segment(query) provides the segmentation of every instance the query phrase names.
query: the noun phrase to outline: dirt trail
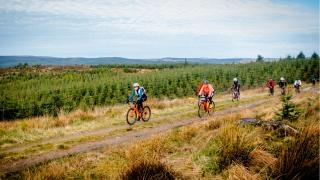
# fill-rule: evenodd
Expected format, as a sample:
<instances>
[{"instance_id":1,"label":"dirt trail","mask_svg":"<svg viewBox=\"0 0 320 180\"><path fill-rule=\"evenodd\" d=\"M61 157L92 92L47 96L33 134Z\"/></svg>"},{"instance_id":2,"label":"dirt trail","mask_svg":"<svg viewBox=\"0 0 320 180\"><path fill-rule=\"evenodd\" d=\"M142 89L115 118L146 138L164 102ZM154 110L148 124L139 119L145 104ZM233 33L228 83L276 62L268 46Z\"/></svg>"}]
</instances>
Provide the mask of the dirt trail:
<instances>
[{"instance_id":1,"label":"dirt trail","mask_svg":"<svg viewBox=\"0 0 320 180\"><path fill-rule=\"evenodd\" d=\"M11 153L20 152L25 150L29 148L41 145L53 143L61 143L72 140L92 136L97 136L106 135L106 134L114 131L127 129L131 127L130 126L126 124L124 125L120 125L112 127L102 128L97 129L88 131L83 131L63 136L59 136L41 140L36 142L27 143L15 145L16 146L0 149L0 153ZM193 109L194 110L180 112L173 115L166 115L162 117L154 118L152 118L152 122L158 122L165 119L169 116L172 117L177 116L181 116L179 115L193 111L195 110Z\"/></svg>"},{"instance_id":2,"label":"dirt trail","mask_svg":"<svg viewBox=\"0 0 320 180\"><path fill-rule=\"evenodd\" d=\"M124 130L130 128L130 126L126 124L122 125L118 125L113 127L106 127L88 131L82 131L75 133L67 135L62 136L58 136L40 140L36 142L32 142L19 144L13 146L0 149L0 154L14 153L21 152L30 148L35 147L42 145L49 144L63 143L64 142L87 137L92 136L102 136L115 131ZM174 117L178 117L185 113L196 112L194 111L196 110L192 109L191 110L183 111L172 114L167 115L155 118L152 118L152 122L159 122L169 117L171 118ZM221 101L217 101L215 102L219 102Z\"/></svg>"},{"instance_id":3,"label":"dirt trail","mask_svg":"<svg viewBox=\"0 0 320 180\"><path fill-rule=\"evenodd\" d=\"M136 131L129 132L122 135L108 137L108 138L100 141L90 142L85 143L76 145L68 149L64 150L55 150L41 154L35 155L36 156L31 156L25 159L21 159L14 162L0 164L0 173L7 173L14 172L22 170L39 163L48 161L66 156L78 153L85 152L97 149L108 146L137 141L137 140L147 138L155 134L158 134L169 130L175 128L183 126L202 121L202 119L196 118L192 118L165 124L150 128L147 128ZM265 100L260 100L253 103L248 104L215 112L213 116L220 116L248 109L252 109L260 105L262 105L270 101L270 99L263 99Z\"/></svg>"}]
</instances>

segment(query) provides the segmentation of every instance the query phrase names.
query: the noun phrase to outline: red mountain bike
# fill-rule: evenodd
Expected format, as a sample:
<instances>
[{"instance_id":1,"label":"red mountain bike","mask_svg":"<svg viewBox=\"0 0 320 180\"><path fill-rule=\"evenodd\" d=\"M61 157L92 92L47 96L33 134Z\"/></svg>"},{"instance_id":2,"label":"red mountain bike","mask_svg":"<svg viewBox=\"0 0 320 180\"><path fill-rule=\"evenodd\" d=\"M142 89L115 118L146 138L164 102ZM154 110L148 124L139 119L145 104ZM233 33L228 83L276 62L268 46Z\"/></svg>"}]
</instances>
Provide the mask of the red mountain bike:
<instances>
[{"instance_id":1,"label":"red mountain bike","mask_svg":"<svg viewBox=\"0 0 320 180\"><path fill-rule=\"evenodd\" d=\"M127 112L126 116L126 120L129 125L133 125L136 121L140 120L140 119L145 122L149 121L149 120L151 116L151 110L149 106L144 106L142 103L142 111L139 111L138 106L136 102L137 101L132 101L130 104L130 102L128 103L130 107L130 108Z\"/></svg>"},{"instance_id":2,"label":"red mountain bike","mask_svg":"<svg viewBox=\"0 0 320 180\"><path fill-rule=\"evenodd\" d=\"M215 104L213 100L212 99L212 103L210 105L210 101L208 97L204 96L200 96L199 98L198 105L198 115L201 119L202 118L207 115L208 116L209 116L214 112L215 106Z\"/></svg>"}]
</instances>

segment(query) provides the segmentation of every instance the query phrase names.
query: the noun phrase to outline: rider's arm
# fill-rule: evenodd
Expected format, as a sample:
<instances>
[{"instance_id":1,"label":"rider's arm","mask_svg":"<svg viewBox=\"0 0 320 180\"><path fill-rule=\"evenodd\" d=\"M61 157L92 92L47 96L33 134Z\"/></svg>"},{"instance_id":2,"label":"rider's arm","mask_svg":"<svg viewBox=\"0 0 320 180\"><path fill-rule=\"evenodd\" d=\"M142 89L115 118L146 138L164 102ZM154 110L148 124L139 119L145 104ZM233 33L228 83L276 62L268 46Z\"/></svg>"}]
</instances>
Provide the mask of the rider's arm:
<instances>
[{"instance_id":1,"label":"rider's arm","mask_svg":"<svg viewBox=\"0 0 320 180\"><path fill-rule=\"evenodd\" d=\"M209 87L210 91L209 93L210 97L211 95L214 91L214 89L212 85L210 84L209 83Z\"/></svg>"},{"instance_id":2,"label":"rider's arm","mask_svg":"<svg viewBox=\"0 0 320 180\"><path fill-rule=\"evenodd\" d=\"M204 86L203 85L200 89L199 93L197 94L200 96L202 94Z\"/></svg>"}]
</instances>

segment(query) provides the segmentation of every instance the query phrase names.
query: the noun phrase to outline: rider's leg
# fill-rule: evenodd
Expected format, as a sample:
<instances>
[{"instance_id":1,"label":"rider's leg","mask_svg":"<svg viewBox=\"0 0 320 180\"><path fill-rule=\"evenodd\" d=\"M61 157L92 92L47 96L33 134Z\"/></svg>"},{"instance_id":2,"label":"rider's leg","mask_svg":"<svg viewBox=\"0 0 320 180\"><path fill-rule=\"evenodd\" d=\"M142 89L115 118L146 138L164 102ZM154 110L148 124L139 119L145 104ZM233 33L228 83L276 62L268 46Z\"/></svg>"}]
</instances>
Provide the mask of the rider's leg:
<instances>
[{"instance_id":1,"label":"rider's leg","mask_svg":"<svg viewBox=\"0 0 320 180\"><path fill-rule=\"evenodd\" d=\"M139 112L142 112L142 105L143 99L142 98L138 100L137 99L137 103Z\"/></svg>"}]
</instances>

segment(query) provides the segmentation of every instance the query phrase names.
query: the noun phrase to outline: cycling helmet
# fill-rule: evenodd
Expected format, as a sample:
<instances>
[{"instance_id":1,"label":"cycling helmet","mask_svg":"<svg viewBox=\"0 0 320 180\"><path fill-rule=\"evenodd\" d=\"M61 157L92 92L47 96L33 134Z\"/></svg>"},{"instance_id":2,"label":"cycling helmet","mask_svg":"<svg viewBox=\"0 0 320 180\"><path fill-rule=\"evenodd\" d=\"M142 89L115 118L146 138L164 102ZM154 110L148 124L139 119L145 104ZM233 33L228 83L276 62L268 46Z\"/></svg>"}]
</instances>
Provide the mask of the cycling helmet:
<instances>
[{"instance_id":1,"label":"cycling helmet","mask_svg":"<svg viewBox=\"0 0 320 180\"><path fill-rule=\"evenodd\" d=\"M203 80L204 85L205 84L209 84L209 81L207 80Z\"/></svg>"},{"instance_id":2,"label":"cycling helmet","mask_svg":"<svg viewBox=\"0 0 320 180\"><path fill-rule=\"evenodd\" d=\"M279 79L282 81L286 80L282 77Z\"/></svg>"},{"instance_id":3,"label":"cycling helmet","mask_svg":"<svg viewBox=\"0 0 320 180\"><path fill-rule=\"evenodd\" d=\"M133 87L139 87L140 86L137 82L133 84Z\"/></svg>"},{"instance_id":4,"label":"cycling helmet","mask_svg":"<svg viewBox=\"0 0 320 180\"><path fill-rule=\"evenodd\" d=\"M234 78L233 81L236 82L239 80L236 78Z\"/></svg>"}]
</instances>

